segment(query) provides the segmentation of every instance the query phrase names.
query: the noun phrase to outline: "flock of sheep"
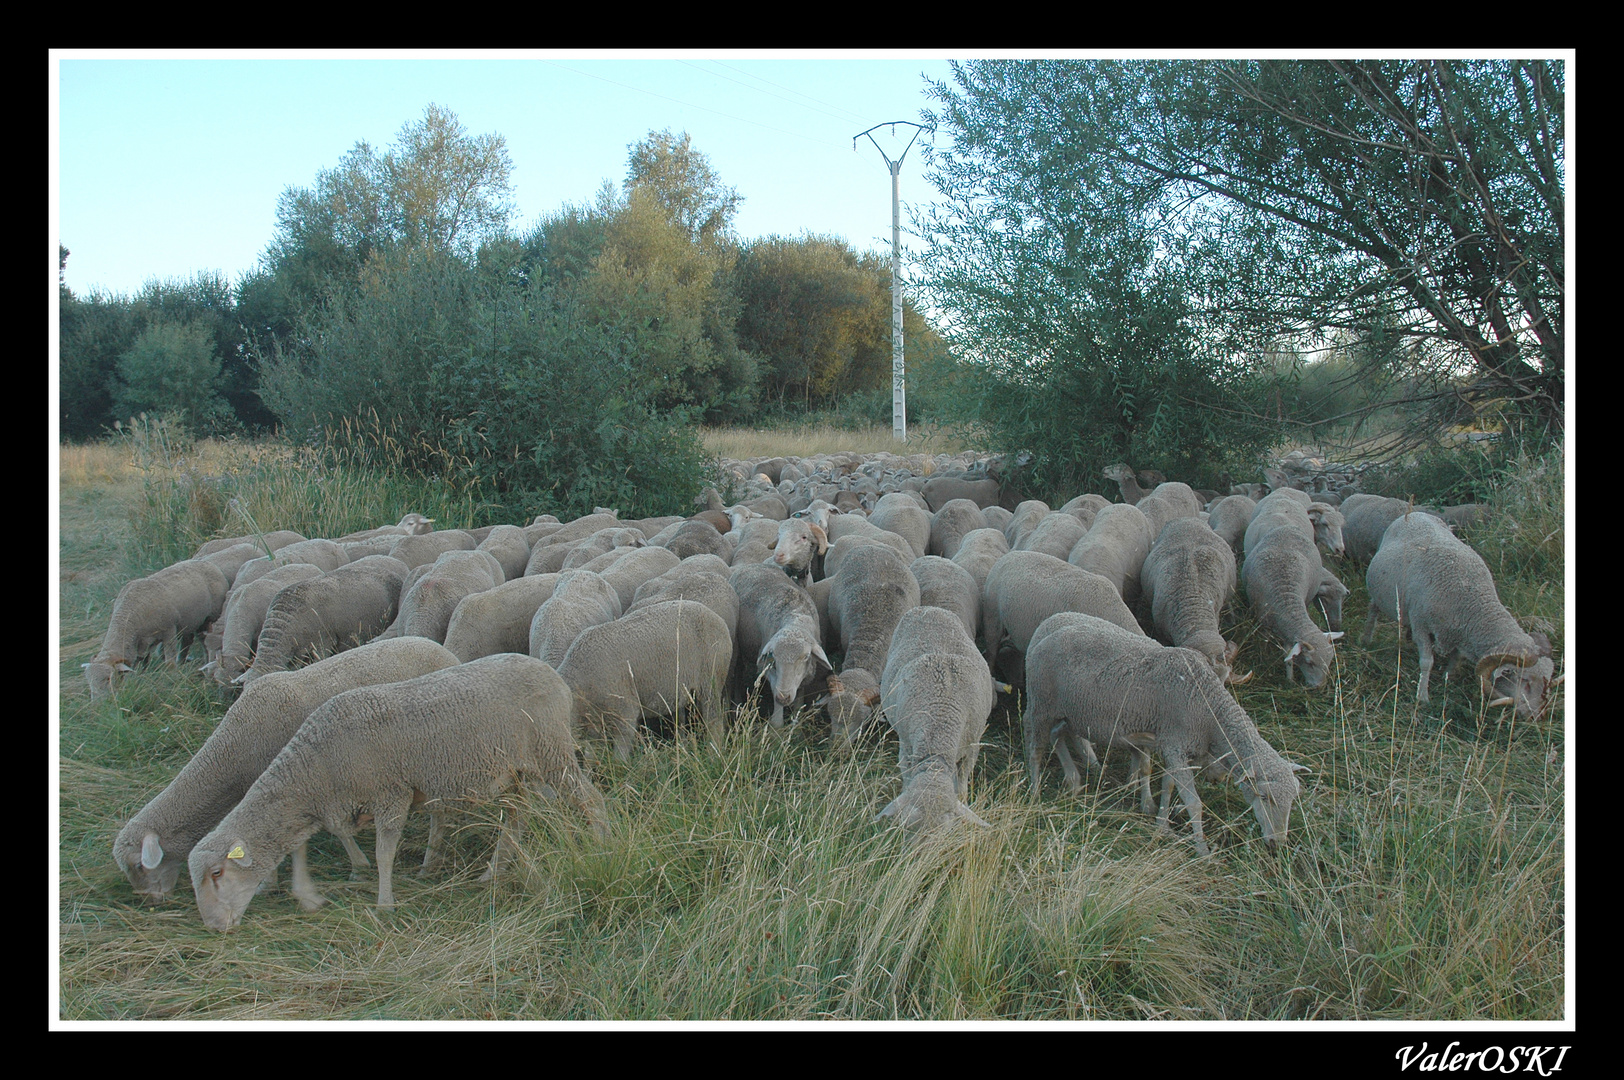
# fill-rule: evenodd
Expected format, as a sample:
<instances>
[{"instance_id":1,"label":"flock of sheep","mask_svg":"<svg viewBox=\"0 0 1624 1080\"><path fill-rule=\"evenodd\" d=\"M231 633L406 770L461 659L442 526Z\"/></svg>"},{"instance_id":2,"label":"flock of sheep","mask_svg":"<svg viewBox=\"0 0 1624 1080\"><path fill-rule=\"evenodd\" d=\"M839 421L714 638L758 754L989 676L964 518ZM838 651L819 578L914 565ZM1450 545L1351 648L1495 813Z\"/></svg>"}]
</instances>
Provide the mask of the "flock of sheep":
<instances>
[{"instance_id":1,"label":"flock of sheep","mask_svg":"<svg viewBox=\"0 0 1624 1080\"><path fill-rule=\"evenodd\" d=\"M1224 496L1110 467L1126 502L1086 493L1055 509L1032 499L1006 509L1000 459L839 455L729 463L746 497L730 507L712 490L696 515L624 522L610 509L564 523L544 514L529 525L437 530L423 516L329 541L282 532L208 542L193 556L120 591L100 653L84 668L92 698L104 696L156 649L175 663L203 636L211 677L242 692L188 766L119 833L113 856L140 895L164 898L187 866L205 925L229 930L291 855L291 894L308 910L324 903L306 871L305 841L322 829L340 837L356 871L369 865L353 835L373 827L381 908L393 906L392 868L405 817L419 803L431 814L423 874L441 863L442 812L510 790L567 798L603 836L609 815L577 752L600 742L624 760L638 747L642 720L689 711L720 741L729 704L761 691L777 730L803 699L827 712L835 749L845 751L877 711L897 733L903 790L879 815L919 834L982 820L965 801L979 746L998 693L1024 687L1023 743L1035 791L1052 756L1075 791L1100 746L1126 750L1143 809L1168 831L1175 788L1201 855L1207 854L1195 776L1235 781L1271 847L1285 840L1302 769L1271 748L1225 684L1242 682L1218 619L1239 585L1281 651L1288 676L1319 688L1334 657L1346 589L1320 553L1369 561L1367 644L1380 616L1397 621L1417 642L1422 702L1435 661L1473 665L1488 704L1537 714L1554 679L1550 641L1524 631L1500 603L1485 563L1440 517L1399 500L1308 488L1303 478L1270 471L1271 488ZM507 815L486 878L513 853L522 818ZM1164 766L1159 807L1150 791L1154 758Z\"/></svg>"}]
</instances>

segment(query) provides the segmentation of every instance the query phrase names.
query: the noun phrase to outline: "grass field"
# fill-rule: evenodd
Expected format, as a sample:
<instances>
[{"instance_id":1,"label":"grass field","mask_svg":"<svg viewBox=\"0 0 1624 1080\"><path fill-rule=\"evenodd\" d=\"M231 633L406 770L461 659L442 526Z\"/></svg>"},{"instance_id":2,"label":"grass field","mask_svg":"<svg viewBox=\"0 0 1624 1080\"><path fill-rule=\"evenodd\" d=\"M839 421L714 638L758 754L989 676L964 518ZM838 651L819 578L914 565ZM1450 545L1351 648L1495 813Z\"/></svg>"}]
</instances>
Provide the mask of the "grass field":
<instances>
[{"instance_id":1,"label":"grass field","mask_svg":"<svg viewBox=\"0 0 1624 1080\"><path fill-rule=\"evenodd\" d=\"M203 928L186 882L165 904L142 905L110 858L116 831L188 761L228 705L194 670L152 665L133 675L113 700L89 702L79 665L95 655L118 589L192 541L184 517L219 513L222 535L239 512L209 494L208 475L230 474L230 495L266 528L335 529L395 520L406 509L391 482L332 475L314 495L272 448L201 444L180 456L124 446L62 449L60 501L58 1016L61 1020L997 1020L1560 1020L1574 1008L1566 993L1566 696L1534 722L1485 711L1470 678L1435 684L1431 706L1415 706L1415 652L1386 624L1369 650L1357 645L1366 607L1362 568L1336 567L1350 588L1344 638L1328 685L1312 693L1286 681L1278 653L1239 599L1225 620L1255 678L1237 694L1270 743L1309 767L1284 853L1265 852L1246 803L1232 786L1201 785L1212 857L1196 858L1182 817L1168 838L1138 813L1116 754L1080 797L1065 796L1055 769L1034 793L1021 762L1018 712L1001 697L972 785L971 804L993 826L915 848L871 819L899 790L894 736L872 728L849 757L831 752L826 721L808 711L786 739L770 738L753 708L740 711L720 752L680 731L659 733L629 764L598 751L591 766L615 821L609 840L594 841L568 809L532 805L519 873L490 885L476 883L493 846L498 809L460 821L445 874L427 881L404 872L426 838L426 818L411 818L396 875L397 909L378 911L375 878L348 883L342 849L324 833L312 842L311 871L333 903L308 915L279 887L253 900L238 930L222 935ZM1567 655L1560 461L1532 461L1500 492L1501 521L1476 537L1513 612L1549 626L1559 662ZM428 512L455 527L457 507L451 500Z\"/></svg>"}]
</instances>

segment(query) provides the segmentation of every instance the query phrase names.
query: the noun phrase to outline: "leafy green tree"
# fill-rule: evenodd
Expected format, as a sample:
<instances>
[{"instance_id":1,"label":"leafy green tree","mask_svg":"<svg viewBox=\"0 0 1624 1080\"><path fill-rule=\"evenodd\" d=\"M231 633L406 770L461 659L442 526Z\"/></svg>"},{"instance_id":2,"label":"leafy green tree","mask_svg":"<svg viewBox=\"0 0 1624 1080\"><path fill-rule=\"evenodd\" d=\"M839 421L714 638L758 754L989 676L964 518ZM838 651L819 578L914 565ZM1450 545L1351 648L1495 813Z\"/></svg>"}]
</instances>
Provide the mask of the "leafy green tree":
<instances>
[{"instance_id":1,"label":"leafy green tree","mask_svg":"<svg viewBox=\"0 0 1624 1080\"><path fill-rule=\"evenodd\" d=\"M1083 263L1122 237L1156 276L1176 281L1206 367L1235 356L1257 357L1284 332L1345 337L1373 367L1412 366L1406 377L1424 380L1418 397L1499 412L1514 426L1555 433L1563 423L1563 65L1540 61L1380 61L979 61L955 67L956 87L936 85L938 129L953 135L953 146L931 154L935 176L953 207L927 222L948 251L932 267L937 294L974 307L977 286L1025 291L1033 306L1054 300L1058 285L1095 272Z\"/></svg>"},{"instance_id":2,"label":"leafy green tree","mask_svg":"<svg viewBox=\"0 0 1624 1080\"><path fill-rule=\"evenodd\" d=\"M630 148L625 186L628 193L643 188L650 192L671 220L695 242L708 243L721 240L726 236L742 198L735 189L723 185L704 154L694 148L687 132L675 136L668 130L649 133L648 137Z\"/></svg>"},{"instance_id":3,"label":"leafy green tree","mask_svg":"<svg viewBox=\"0 0 1624 1080\"><path fill-rule=\"evenodd\" d=\"M228 425L232 412L219 391L221 383L221 366L209 328L200 322L179 323L154 320L117 360L117 376L112 389L113 407L120 418L148 412L179 421L194 434L216 434Z\"/></svg>"},{"instance_id":4,"label":"leafy green tree","mask_svg":"<svg viewBox=\"0 0 1624 1080\"><path fill-rule=\"evenodd\" d=\"M61 437L72 440L92 439L111 427L114 420L112 382L119 356L130 349L142 329L142 320L135 306L126 298L94 291L81 299L65 288L59 290L59 409Z\"/></svg>"}]
</instances>

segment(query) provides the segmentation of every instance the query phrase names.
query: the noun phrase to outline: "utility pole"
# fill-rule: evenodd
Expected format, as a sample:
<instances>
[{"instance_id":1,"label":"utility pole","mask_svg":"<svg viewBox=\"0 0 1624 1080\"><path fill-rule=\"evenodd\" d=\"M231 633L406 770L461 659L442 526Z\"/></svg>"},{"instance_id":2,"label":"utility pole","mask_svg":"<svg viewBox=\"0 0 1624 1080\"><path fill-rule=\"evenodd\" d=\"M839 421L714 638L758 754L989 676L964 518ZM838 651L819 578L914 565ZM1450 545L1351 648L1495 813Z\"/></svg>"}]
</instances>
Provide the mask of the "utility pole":
<instances>
[{"instance_id":1,"label":"utility pole","mask_svg":"<svg viewBox=\"0 0 1624 1080\"><path fill-rule=\"evenodd\" d=\"M858 138L868 136L888 165L892 180L892 333L893 355L893 438L899 442L906 443L905 378L903 327L903 309L900 270L899 177L902 162L923 126L910 121L897 121L876 125L854 137L854 153ZM890 126L893 130L898 123L915 127L914 136L894 163L870 134L879 127Z\"/></svg>"}]
</instances>

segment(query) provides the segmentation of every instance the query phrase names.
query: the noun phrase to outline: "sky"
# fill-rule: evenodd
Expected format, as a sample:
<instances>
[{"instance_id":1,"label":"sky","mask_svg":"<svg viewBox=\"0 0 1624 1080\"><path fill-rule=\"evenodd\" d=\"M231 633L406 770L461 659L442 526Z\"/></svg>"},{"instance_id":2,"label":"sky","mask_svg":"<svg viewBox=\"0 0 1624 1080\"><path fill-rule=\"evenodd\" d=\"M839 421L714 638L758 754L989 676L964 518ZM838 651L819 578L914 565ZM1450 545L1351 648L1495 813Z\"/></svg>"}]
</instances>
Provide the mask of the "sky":
<instances>
[{"instance_id":1,"label":"sky","mask_svg":"<svg viewBox=\"0 0 1624 1080\"><path fill-rule=\"evenodd\" d=\"M433 102L453 111L469 134L499 133L507 142L520 229L571 204L589 204L605 180L623 182L629 148L655 130L686 131L724 183L744 197L734 225L741 240L812 233L841 237L859 251L889 250L891 219L890 173L881 151L894 160L906 150L912 127L883 128L854 145L853 136L883 121L922 119L928 79L952 82L945 57L906 54L772 55L761 52L611 56L584 52L439 54L123 52L58 50L52 54L53 228L70 253L65 280L74 293L134 294L150 279L174 280L216 270L235 282L255 266L274 234L277 199L288 187L313 187L318 171L333 167L361 140L382 151ZM899 185L905 231L909 206L932 200L917 145L903 160Z\"/></svg>"}]
</instances>

